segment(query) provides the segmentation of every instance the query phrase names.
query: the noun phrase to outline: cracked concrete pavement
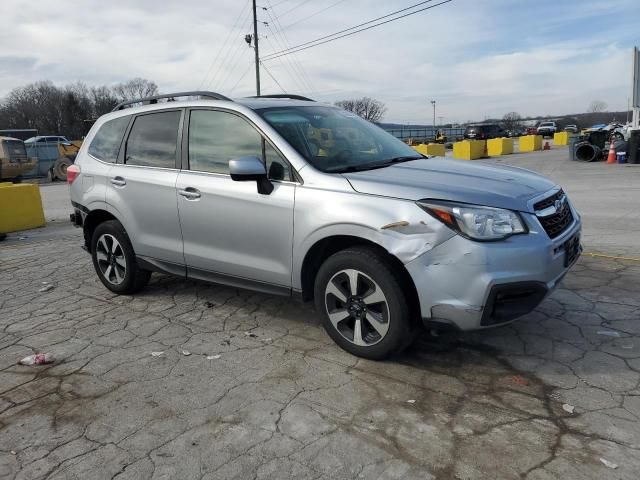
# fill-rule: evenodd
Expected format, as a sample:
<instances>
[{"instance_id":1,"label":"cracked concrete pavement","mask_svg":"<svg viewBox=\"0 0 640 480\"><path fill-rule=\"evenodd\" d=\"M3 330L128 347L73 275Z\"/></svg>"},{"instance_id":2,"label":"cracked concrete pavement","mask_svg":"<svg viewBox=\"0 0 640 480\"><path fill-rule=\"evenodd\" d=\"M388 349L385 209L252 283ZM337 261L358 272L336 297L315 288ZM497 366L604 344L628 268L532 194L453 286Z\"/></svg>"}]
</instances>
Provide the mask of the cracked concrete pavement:
<instances>
[{"instance_id":1,"label":"cracked concrete pavement","mask_svg":"<svg viewBox=\"0 0 640 480\"><path fill-rule=\"evenodd\" d=\"M62 224L0 243L0 478L15 479L320 479L427 479L431 478L638 479L640 459L640 261L583 256L556 292L531 314L509 326L438 341L424 337L402 355L385 362L364 361L339 350L325 334L311 306L283 298L154 274L148 288L134 296L114 296L99 283L87 254L79 248L81 233ZM58 361L44 366L17 366L17 360L35 352L53 352ZM603 248L623 238L616 233L604 239ZM594 229L587 239L597 248L598 231ZM618 252L635 253L633 245L620 245ZM55 288L40 293L45 281ZM627 207L637 217L638 208Z\"/></svg>"}]
</instances>

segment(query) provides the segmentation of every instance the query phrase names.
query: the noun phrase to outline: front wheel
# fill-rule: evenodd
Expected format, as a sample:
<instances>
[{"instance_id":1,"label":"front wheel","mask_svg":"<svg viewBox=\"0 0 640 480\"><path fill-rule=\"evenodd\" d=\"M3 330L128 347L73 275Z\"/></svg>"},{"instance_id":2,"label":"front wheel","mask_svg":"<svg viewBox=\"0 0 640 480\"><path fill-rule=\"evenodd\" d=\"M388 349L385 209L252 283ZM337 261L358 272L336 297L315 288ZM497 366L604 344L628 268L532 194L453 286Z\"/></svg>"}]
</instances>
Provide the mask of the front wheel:
<instances>
[{"instance_id":1,"label":"front wheel","mask_svg":"<svg viewBox=\"0 0 640 480\"><path fill-rule=\"evenodd\" d=\"M392 264L382 255L373 249L365 248L354 248L341 251L328 258L321 267L316 277L314 292L316 307L323 317L323 326L331 338L343 349L357 356L376 360L383 359L394 353L398 353L406 347L411 334L411 324L410 311L400 276Z\"/></svg>"},{"instance_id":2,"label":"front wheel","mask_svg":"<svg viewBox=\"0 0 640 480\"><path fill-rule=\"evenodd\" d=\"M91 250L94 267L97 274L102 283L111 291L118 294L132 294L142 289L148 282L150 278L150 272L139 268L137 264L133 248L126 232L118 221L111 220L100 224L94 231L91 242Z\"/></svg>"}]
</instances>

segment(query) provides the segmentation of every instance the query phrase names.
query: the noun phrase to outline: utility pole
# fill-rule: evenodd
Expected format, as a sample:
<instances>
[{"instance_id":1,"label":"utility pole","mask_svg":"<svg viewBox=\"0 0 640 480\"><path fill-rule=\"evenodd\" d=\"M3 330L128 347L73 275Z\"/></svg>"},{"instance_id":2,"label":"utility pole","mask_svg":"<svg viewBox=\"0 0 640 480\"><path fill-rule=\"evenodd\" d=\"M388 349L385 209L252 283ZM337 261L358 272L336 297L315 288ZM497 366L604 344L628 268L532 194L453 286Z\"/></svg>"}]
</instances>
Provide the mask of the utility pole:
<instances>
[{"instance_id":1,"label":"utility pole","mask_svg":"<svg viewBox=\"0 0 640 480\"><path fill-rule=\"evenodd\" d=\"M261 93L260 87L259 52L259 46L257 24L256 1L257 0L253 0L252 5L253 3L253 34L254 46L255 60L256 82L256 92L259 97Z\"/></svg>"},{"instance_id":2,"label":"utility pole","mask_svg":"<svg viewBox=\"0 0 640 480\"><path fill-rule=\"evenodd\" d=\"M432 104L433 108L433 132L434 138L435 140L436 132L436 102L435 100L431 100L430 103Z\"/></svg>"}]
</instances>

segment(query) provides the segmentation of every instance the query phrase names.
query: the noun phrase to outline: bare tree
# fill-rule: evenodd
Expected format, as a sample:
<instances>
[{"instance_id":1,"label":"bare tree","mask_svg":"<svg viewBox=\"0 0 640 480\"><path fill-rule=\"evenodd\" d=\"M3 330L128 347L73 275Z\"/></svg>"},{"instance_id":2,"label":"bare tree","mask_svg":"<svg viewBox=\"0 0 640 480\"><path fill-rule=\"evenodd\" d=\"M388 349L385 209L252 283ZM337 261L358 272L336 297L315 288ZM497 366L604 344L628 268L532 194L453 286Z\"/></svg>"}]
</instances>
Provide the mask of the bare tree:
<instances>
[{"instance_id":1,"label":"bare tree","mask_svg":"<svg viewBox=\"0 0 640 480\"><path fill-rule=\"evenodd\" d=\"M503 116L502 121L501 120L502 125L505 130L514 130L522 127L522 118L519 113L515 112L509 112Z\"/></svg>"},{"instance_id":2,"label":"bare tree","mask_svg":"<svg viewBox=\"0 0 640 480\"><path fill-rule=\"evenodd\" d=\"M158 94L158 87L154 82L141 78L135 78L133 79L119 84L113 87L113 93L117 96L120 101L132 100Z\"/></svg>"},{"instance_id":3,"label":"bare tree","mask_svg":"<svg viewBox=\"0 0 640 480\"><path fill-rule=\"evenodd\" d=\"M354 113L368 121L375 123L380 121L383 117L387 109L383 102L368 97L364 97L359 99L348 99L335 102L335 105L343 109Z\"/></svg>"},{"instance_id":4,"label":"bare tree","mask_svg":"<svg viewBox=\"0 0 640 480\"><path fill-rule=\"evenodd\" d=\"M104 86L90 88L80 82L61 87L56 86L50 82L38 82L14 89L5 98L0 100L0 129L16 129L29 128L36 129L42 135L64 135L74 139L82 138L95 119L111 110L123 98L138 98L156 93L157 89L155 83L142 79L135 79L112 88Z\"/></svg>"},{"instance_id":5,"label":"bare tree","mask_svg":"<svg viewBox=\"0 0 640 480\"><path fill-rule=\"evenodd\" d=\"M607 110L607 106L606 102L599 100L595 100L591 102L587 111L589 113L597 113L604 112Z\"/></svg>"}]
</instances>

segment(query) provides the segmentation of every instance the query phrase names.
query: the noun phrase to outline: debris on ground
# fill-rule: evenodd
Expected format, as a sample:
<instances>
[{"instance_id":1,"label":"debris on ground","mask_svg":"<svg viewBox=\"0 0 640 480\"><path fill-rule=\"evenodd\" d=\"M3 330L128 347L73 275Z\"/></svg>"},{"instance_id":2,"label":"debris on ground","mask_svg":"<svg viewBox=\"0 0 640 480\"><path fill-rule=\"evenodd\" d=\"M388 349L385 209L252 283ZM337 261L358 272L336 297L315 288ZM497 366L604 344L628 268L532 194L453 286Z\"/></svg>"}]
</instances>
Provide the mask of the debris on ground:
<instances>
[{"instance_id":1,"label":"debris on ground","mask_svg":"<svg viewBox=\"0 0 640 480\"><path fill-rule=\"evenodd\" d=\"M182 350L182 355L185 356L190 356L191 354L191 352L186 350Z\"/></svg>"},{"instance_id":2,"label":"debris on ground","mask_svg":"<svg viewBox=\"0 0 640 480\"><path fill-rule=\"evenodd\" d=\"M626 345L622 345L621 348L626 349L633 349L634 347L634 345L632 344L628 344Z\"/></svg>"},{"instance_id":3,"label":"debris on ground","mask_svg":"<svg viewBox=\"0 0 640 480\"><path fill-rule=\"evenodd\" d=\"M13 450L11 450L10 453L12 455L17 455L17 452Z\"/></svg>"},{"instance_id":4,"label":"debris on ground","mask_svg":"<svg viewBox=\"0 0 640 480\"><path fill-rule=\"evenodd\" d=\"M618 465L603 458L598 459L606 466L609 468L613 469L617 469L618 467Z\"/></svg>"},{"instance_id":5,"label":"debris on ground","mask_svg":"<svg viewBox=\"0 0 640 480\"><path fill-rule=\"evenodd\" d=\"M213 360L221 358L221 355L217 354L215 355L211 355L206 357L208 361L209 360Z\"/></svg>"},{"instance_id":6,"label":"debris on ground","mask_svg":"<svg viewBox=\"0 0 640 480\"><path fill-rule=\"evenodd\" d=\"M523 377L519 375L515 375L511 377L511 381L519 385L527 386L529 385L529 381Z\"/></svg>"},{"instance_id":7,"label":"debris on ground","mask_svg":"<svg viewBox=\"0 0 640 480\"><path fill-rule=\"evenodd\" d=\"M597 331L597 334L600 335L614 337L619 337L621 336L619 332L615 331Z\"/></svg>"},{"instance_id":8,"label":"debris on ground","mask_svg":"<svg viewBox=\"0 0 640 480\"><path fill-rule=\"evenodd\" d=\"M253 338L257 338L257 336L256 334L252 332L247 331L243 333L245 334L243 335Z\"/></svg>"},{"instance_id":9,"label":"debris on ground","mask_svg":"<svg viewBox=\"0 0 640 480\"><path fill-rule=\"evenodd\" d=\"M49 291L55 288L54 285L48 284L47 284L38 290L40 291L38 292L42 292L41 293Z\"/></svg>"},{"instance_id":10,"label":"debris on ground","mask_svg":"<svg viewBox=\"0 0 640 480\"><path fill-rule=\"evenodd\" d=\"M55 359L52 353L46 353L44 354L37 354L28 356L21 359L18 363L22 365L41 365L53 363Z\"/></svg>"},{"instance_id":11,"label":"debris on ground","mask_svg":"<svg viewBox=\"0 0 640 480\"><path fill-rule=\"evenodd\" d=\"M274 339L270 338L265 338L261 341L266 342L270 342Z\"/></svg>"},{"instance_id":12,"label":"debris on ground","mask_svg":"<svg viewBox=\"0 0 640 480\"><path fill-rule=\"evenodd\" d=\"M231 340L226 339L221 342L221 345L224 345L229 346L231 342L229 341Z\"/></svg>"},{"instance_id":13,"label":"debris on ground","mask_svg":"<svg viewBox=\"0 0 640 480\"><path fill-rule=\"evenodd\" d=\"M563 410L571 414L575 413L574 412L575 407L572 405L566 403L562 405Z\"/></svg>"},{"instance_id":14,"label":"debris on ground","mask_svg":"<svg viewBox=\"0 0 640 480\"><path fill-rule=\"evenodd\" d=\"M151 354L153 357L159 357L163 355L164 353L164 351L155 351L151 352Z\"/></svg>"},{"instance_id":15,"label":"debris on ground","mask_svg":"<svg viewBox=\"0 0 640 480\"><path fill-rule=\"evenodd\" d=\"M204 303L207 308L211 308L215 307L215 304L212 302L208 301Z\"/></svg>"},{"instance_id":16,"label":"debris on ground","mask_svg":"<svg viewBox=\"0 0 640 480\"><path fill-rule=\"evenodd\" d=\"M413 404L417 401L415 399L411 399L406 401L408 402L406 403Z\"/></svg>"},{"instance_id":17,"label":"debris on ground","mask_svg":"<svg viewBox=\"0 0 640 480\"><path fill-rule=\"evenodd\" d=\"M29 236L19 236L18 239L20 240L24 240L29 239Z\"/></svg>"}]
</instances>

